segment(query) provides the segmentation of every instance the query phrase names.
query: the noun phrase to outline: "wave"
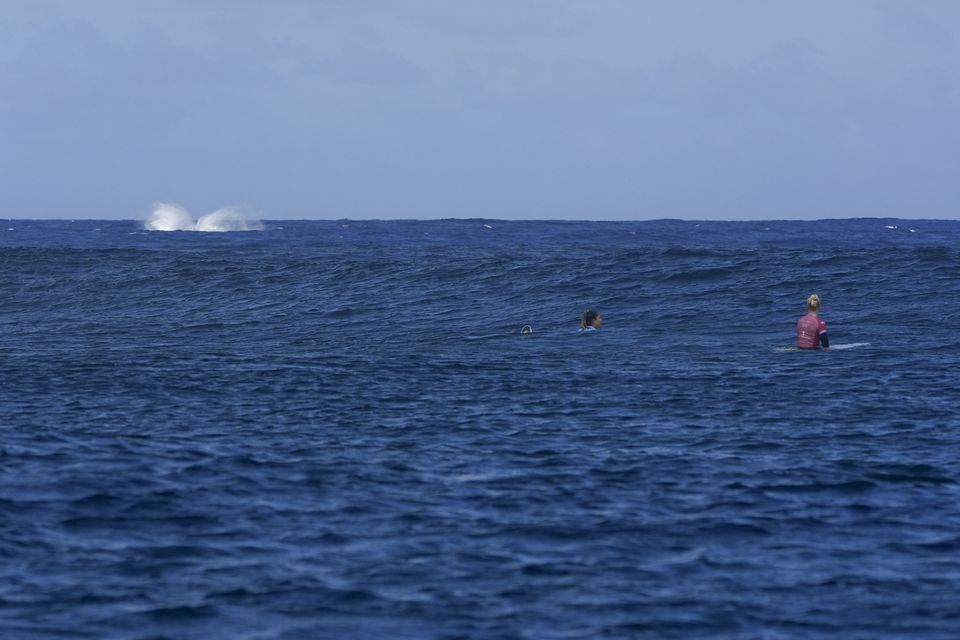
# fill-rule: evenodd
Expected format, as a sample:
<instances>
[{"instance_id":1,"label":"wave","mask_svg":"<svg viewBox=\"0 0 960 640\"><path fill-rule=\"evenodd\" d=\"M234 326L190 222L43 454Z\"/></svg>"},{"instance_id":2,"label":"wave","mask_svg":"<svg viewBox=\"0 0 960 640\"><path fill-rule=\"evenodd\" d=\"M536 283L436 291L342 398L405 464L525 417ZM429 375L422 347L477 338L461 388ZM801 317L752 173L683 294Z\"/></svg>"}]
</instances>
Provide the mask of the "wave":
<instances>
[{"instance_id":1,"label":"wave","mask_svg":"<svg viewBox=\"0 0 960 640\"><path fill-rule=\"evenodd\" d=\"M252 231L263 230L264 226L259 220L251 220L235 207L225 207L203 216L195 221L187 210L174 203L161 203L154 204L154 209L150 216L144 223L144 229L154 231L192 231L209 232Z\"/></svg>"}]
</instances>

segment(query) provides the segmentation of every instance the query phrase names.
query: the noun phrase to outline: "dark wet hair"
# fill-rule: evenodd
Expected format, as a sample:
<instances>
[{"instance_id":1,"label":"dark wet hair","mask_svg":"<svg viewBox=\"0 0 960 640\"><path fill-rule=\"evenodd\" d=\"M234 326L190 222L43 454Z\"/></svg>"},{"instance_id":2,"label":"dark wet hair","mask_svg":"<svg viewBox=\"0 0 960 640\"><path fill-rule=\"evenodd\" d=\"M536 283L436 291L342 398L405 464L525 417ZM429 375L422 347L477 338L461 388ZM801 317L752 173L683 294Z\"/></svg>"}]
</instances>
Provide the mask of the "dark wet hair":
<instances>
[{"instance_id":1,"label":"dark wet hair","mask_svg":"<svg viewBox=\"0 0 960 640\"><path fill-rule=\"evenodd\" d=\"M583 312L581 316L581 328L585 328L592 325L593 321L600 315L600 311L591 309Z\"/></svg>"}]
</instances>

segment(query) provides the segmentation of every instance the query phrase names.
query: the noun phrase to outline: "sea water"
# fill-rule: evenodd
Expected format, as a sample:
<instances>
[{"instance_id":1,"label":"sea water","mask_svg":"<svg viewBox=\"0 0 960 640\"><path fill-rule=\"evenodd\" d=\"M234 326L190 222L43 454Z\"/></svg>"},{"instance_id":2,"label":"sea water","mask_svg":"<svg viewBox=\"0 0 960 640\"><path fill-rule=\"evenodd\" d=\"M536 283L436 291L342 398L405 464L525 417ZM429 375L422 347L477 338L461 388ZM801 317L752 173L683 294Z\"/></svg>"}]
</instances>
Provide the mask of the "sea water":
<instances>
[{"instance_id":1,"label":"sea water","mask_svg":"<svg viewBox=\"0 0 960 640\"><path fill-rule=\"evenodd\" d=\"M3 221L0 235L0 638L309 639L316 638L957 638L960 632L960 222L860 219L809 222L268 221L239 232L207 233L191 222L174 231L145 230L143 221ZM834 350L822 352L789 351L806 296L819 293ZM592 335L577 334L579 315L589 307L603 312L604 328Z\"/></svg>"}]
</instances>

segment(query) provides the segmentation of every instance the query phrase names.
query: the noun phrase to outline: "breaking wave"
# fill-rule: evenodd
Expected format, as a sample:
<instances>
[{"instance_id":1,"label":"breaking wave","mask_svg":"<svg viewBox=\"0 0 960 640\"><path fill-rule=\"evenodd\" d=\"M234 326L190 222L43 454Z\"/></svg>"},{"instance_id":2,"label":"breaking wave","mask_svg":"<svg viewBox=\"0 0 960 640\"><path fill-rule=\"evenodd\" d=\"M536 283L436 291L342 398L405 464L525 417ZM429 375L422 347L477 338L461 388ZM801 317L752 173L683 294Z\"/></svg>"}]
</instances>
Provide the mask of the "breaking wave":
<instances>
[{"instance_id":1,"label":"breaking wave","mask_svg":"<svg viewBox=\"0 0 960 640\"><path fill-rule=\"evenodd\" d=\"M261 221L249 218L235 207L224 207L194 220L191 214L184 208L172 203L157 203L148 219L144 223L144 229L154 231L189 231L212 232L247 231L255 231L264 229Z\"/></svg>"}]
</instances>

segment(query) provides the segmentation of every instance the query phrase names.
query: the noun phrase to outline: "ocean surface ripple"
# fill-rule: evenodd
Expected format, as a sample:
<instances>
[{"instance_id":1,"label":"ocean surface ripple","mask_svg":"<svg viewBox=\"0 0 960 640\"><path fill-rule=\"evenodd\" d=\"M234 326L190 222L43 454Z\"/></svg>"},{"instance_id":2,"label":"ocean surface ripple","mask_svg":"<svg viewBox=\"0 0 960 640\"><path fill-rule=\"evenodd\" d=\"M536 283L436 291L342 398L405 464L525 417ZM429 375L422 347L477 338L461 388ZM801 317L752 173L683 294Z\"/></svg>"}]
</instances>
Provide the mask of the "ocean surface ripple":
<instances>
[{"instance_id":1,"label":"ocean surface ripple","mask_svg":"<svg viewBox=\"0 0 960 640\"><path fill-rule=\"evenodd\" d=\"M6 220L0 240L0 638L90 638L312 639L317 638L960 638L960 310L960 222L860 219L810 222L509 222L492 220L271 222L245 232L146 231L136 222ZM808 353L791 350L795 323L812 291L821 296L834 350ZM579 313L590 306L603 311L605 326L595 335L577 335Z\"/></svg>"}]
</instances>

